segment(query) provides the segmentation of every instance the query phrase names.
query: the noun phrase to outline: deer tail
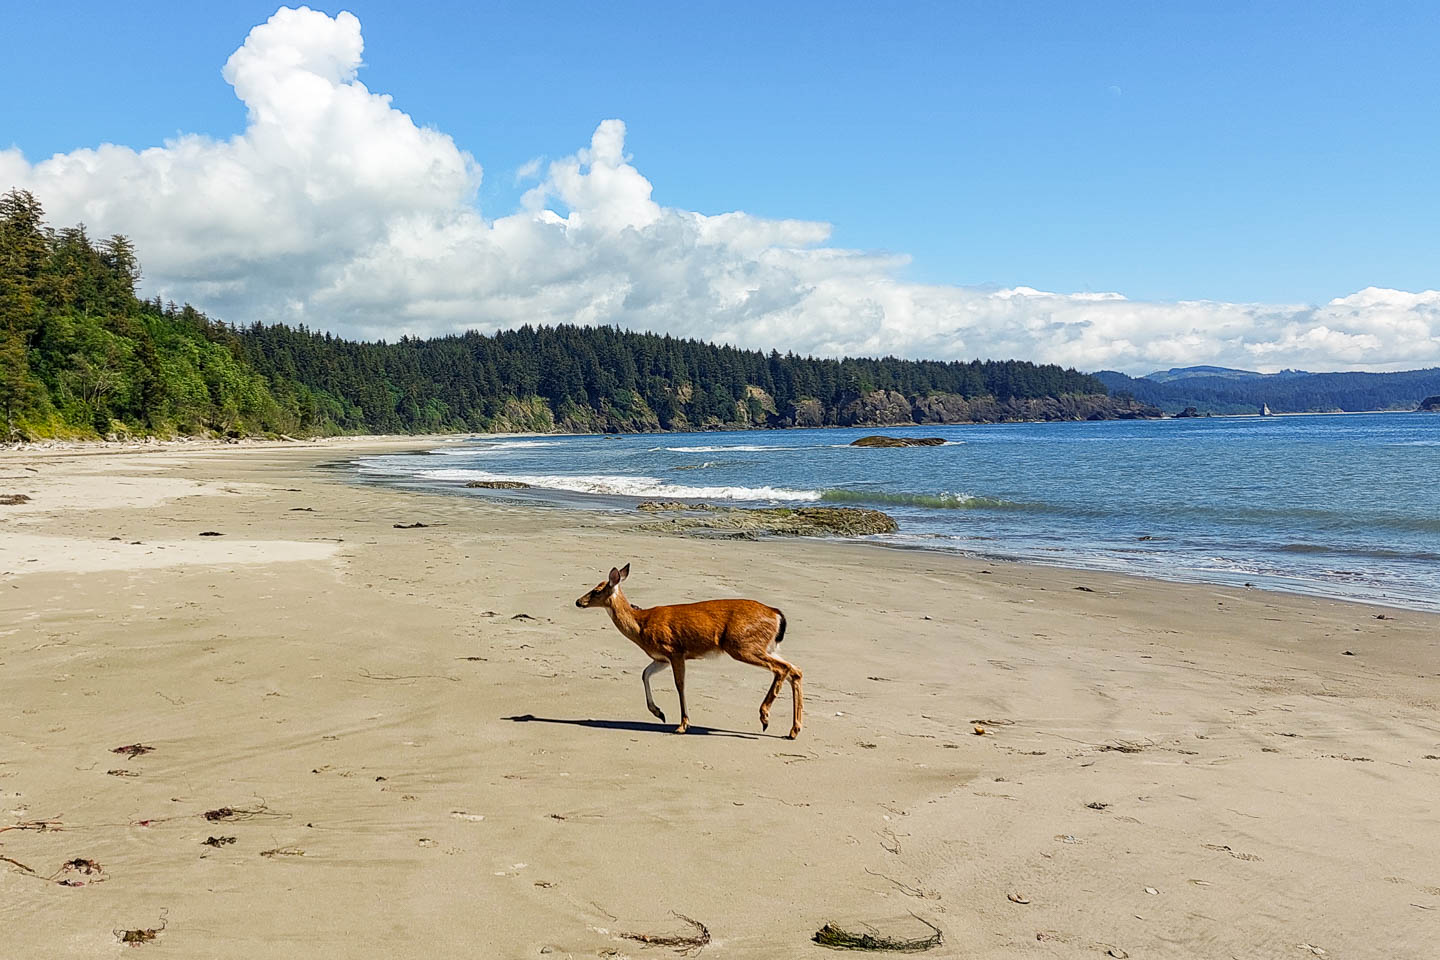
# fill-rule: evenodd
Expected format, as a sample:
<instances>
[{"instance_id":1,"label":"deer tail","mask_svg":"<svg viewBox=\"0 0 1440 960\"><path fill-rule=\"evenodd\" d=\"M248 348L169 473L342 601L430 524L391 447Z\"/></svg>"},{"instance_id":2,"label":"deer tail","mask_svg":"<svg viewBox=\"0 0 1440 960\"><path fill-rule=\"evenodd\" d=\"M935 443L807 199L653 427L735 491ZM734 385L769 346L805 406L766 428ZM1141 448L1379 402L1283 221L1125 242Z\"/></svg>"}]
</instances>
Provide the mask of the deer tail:
<instances>
[{"instance_id":1,"label":"deer tail","mask_svg":"<svg viewBox=\"0 0 1440 960\"><path fill-rule=\"evenodd\" d=\"M776 609L776 612L779 617L779 627L775 637L774 643L778 646L783 640L786 632L787 622L784 613Z\"/></svg>"}]
</instances>

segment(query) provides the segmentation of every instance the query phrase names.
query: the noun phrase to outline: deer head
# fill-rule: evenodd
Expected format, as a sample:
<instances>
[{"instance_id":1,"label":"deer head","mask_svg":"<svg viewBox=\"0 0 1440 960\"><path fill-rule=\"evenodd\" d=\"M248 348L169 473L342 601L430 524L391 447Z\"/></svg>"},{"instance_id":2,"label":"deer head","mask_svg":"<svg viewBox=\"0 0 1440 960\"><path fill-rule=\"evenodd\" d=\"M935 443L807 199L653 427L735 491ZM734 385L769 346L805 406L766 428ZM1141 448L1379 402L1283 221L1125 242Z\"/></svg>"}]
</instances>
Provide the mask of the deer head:
<instances>
[{"instance_id":1,"label":"deer head","mask_svg":"<svg viewBox=\"0 0 1440 960\"><path fill-rule=\"evenodd\" d=\"M575 601L577 607L584 608L595 606L602 607L608 607L621 581L628 577L630 567L628 563L622 568L612 568L607 578Z\"/></svg>"}]
</instances>

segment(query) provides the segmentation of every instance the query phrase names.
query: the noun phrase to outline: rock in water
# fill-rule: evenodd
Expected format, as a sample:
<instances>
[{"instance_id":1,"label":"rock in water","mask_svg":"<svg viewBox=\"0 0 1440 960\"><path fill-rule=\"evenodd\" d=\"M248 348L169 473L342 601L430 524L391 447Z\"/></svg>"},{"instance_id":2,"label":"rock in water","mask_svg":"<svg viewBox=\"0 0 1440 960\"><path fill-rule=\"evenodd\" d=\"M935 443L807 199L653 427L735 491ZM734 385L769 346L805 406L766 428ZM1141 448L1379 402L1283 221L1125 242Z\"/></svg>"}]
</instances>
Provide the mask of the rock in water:
<instances>
[{"instance_id":1,"label":"rock in water","mask_svg":"<svg viewBox=\"0 0 1440 960\"><path fill-rule=\"evenodd\" d=\"M897 447L930 446L944 445L947 441L943 438L930 437L926 438L893 437L878 435L873 435L860 438L851 442L849 446L864 447Z\"/></svg>"},{"instance_id":2,"label":"rock in water","mask_svg":"<svg viewBox=\"0 0 1440 960\"><path fill-rule=\"evenodd\" d=\"M1419 405L1417 410L1421 412L1440 412L1440 395L1436 395L1425 398Z\"/></svg>"},{"instance_id":3,"label":"rock in water","mask_svg":"<svg viewBox=\"0 0 1440 960\"><path fill-rule=\"evenodd\" d=\"M464 485L468 488L493 489L528 489L531 485L525 482L509 480L478 480L468 482Z\"/></svg>"},{"instance_id":4,"label":"rock in water","mask_svg":"<svg viewBox=\"0 0 1440 960\"><path fill-rule=\"evenodd\" d=\"M892 517L880 511L858 508L820 507L780 508L701 509L703 515L686 515L644 524L641 529L674 533L703 532L707 535L749 539L755 539L763 535L823 537L852 537L896 532L899 526Z\"/></svg>"}]
</instances>

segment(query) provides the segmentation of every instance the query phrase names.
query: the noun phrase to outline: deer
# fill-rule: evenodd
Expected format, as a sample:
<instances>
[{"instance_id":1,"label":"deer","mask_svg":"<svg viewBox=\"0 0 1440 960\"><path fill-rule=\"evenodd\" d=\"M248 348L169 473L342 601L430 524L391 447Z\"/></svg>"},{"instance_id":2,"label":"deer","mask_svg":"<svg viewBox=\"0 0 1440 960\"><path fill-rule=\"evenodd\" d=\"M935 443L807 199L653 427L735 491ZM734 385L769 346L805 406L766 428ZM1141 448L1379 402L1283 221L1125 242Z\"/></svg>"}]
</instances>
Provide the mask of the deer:
<instances>
[{"instance_id":1,"label":"deer","mask_svg":"<svg viewBox=\"0 0 1440 960\"><path fill-rule=\"evenodd\" d=\"M607 610L616 628L652 659L641 674L648 710L664 724L666 718L654 701L650 683L653 674L670 665L680 704L680 722L673 732L684 735L689 725L684 686L686 661L724 653L737 660L769 670L774 678L759 710L762 731L768 729L770 709L787 679L792 689L793 717L789 740L798 737L803 721L802 670L774 653L786 633L786 618L780 610L751 599L725 599L643 608L632 606L619 585L630 575L629 562L622 568L611 568L608 577L574 602L578 608L602 607Z\"/></svg>"}]
</instances>

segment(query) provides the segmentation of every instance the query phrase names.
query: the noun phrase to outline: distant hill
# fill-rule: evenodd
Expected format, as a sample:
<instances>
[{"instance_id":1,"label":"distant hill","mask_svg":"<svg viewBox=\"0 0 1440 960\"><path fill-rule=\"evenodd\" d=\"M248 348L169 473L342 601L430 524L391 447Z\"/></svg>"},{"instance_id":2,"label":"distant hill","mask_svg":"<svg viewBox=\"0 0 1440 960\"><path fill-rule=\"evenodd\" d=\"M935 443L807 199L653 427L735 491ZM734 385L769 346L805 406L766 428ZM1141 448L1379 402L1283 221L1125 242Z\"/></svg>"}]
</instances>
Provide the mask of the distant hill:
<instances>
[{"instance_id":1,"label":"distant hill","mask_svg":"<svg viewBox=\"0 0 1440 960\"><path fill-rule=\"evenodd\" d=\"M1266 374L1220 367L1198 367L1177 368L1137 379L1115 371L1100 371L1094 375L1114 394L1127 394L1173 414L1193 405L1202 413L1227 414L1257 413L1267 403L1273 412L1284 413L1389 410L1413 410L1427 397L1440 392L1440 368L1390 373L1366 373L1358 372L1314 373L1292 370Z\"/></svg>"},{"instance_id":2,"label":"distant hill","mask_svg":"<svg viewBox=\"0 0 1440 960\"><path fill-rule=\"evenodd\" d=\"M1261 377L1265 375L1257 372L1216 366L1199 365L1187 367L1173 368L1148 374L1143 379L1161 383L1168 383L1178 380L1206 377L1216 377L1240 379Z\"/></svg>"}]
</instances>

